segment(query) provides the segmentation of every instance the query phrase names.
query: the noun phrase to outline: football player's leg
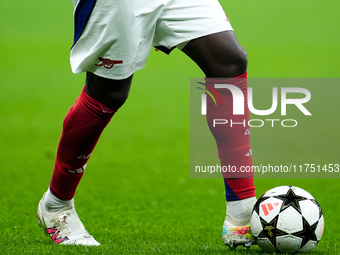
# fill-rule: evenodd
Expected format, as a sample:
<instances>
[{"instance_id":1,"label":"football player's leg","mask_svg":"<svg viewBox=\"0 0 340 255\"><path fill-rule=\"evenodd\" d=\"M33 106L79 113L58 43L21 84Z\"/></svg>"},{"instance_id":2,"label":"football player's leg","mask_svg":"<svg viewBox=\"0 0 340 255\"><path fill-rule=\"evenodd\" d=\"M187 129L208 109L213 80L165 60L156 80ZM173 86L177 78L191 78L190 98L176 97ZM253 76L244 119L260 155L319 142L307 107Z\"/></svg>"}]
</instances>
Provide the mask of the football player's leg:
<instances>
[{"instance_id":1,"label":"football player's leg","mask_svg":"<svg viewBox=\"0 0 340 255\"><path fill-rule=\"evenodd\" d=\"M220 89L219 94L223 104L216 106L208 101L208 106L207 116L208 124L217 142L218 150L222 165L248 166L252 164L250 141L250 132L249 127L245 124L238 124L228 128L224 125L222 128L218 126L212 127L212 119L217 118L229 120L232 119L234 123L247 123L249 119L249 112L247 104L247 78L246 74L247 66L247 54L237 41L233 31L226 31L210 35L193 40L184 47L183 51L200 66L206 76L207 89L211 89L215 83L236 85L241 90L245 96L245 115L233 115L232 102L232 95L228 89ZM226 175L226 196L227 200L235 200L247 198L255 196L254 190L255 190L252 176L250 174L249 178L240 179L236 178L229 179ZM249 177L247 176L238 176L241 177Z\"/></svg>"},{"instance_id":2,"label":"football player's leg","mask_svg":"<svg viewBox=\"0 0 340 255\"><path fill-rule=\"evenodd\" d=\"M162 8L163 4L156 1L128 1L82 1L72 0L75 6L74 15L75 26L74 41L71 51L71 66L74 73L87 72L86 84L80 96L65 117L62 134L58 147L54 170L50 186L38 205L38 221L55 243L70 244L100 245L93 237L89 236L74 210L73 196L82 177L87 163L102 132L115 113L124 103L128 96L133 73L143 68L152 44L154 29Z\"/></svg>"},{"instance_id":3,"label":"football player's leg","mask_svg":"<svg viewBox=\"0 0 340 255\"><path fill-rule=\"evenodd\" d=\"M93 245L100 245L92 236L88 234L75 211L73 198L77 187L84 173L86 164L90 157L101 134L115 113L124 103L128 96L132 77L122 80L113 80L102 78L91 73L87 73L86 85L78 98L67 114L63 124L63 129L57 152L53 174L49 189L44 196L39 204L38 211L38 220L40 224L51 237L55 243L70 244ZM63 218L62 222L59 218Z\"/></svg>"},{"instance_id":4,"label":"football player's leg","mask_svg":"<svg viewBox=\"0 0 340 255\"><path fill-rule=\"evenodd\" d=\"M74 73L87 72L86 84L80 96L65 117L62 134L58 147L54 170L50 186L38 206L38 219L40 224L56 243L73 244L99 245L92 237L84 240L83 236L89 236L86 232L74 210L73 196L82 177L87 163L102 132L115 113L122 105L128 96L133 73L143 67L152 43L152 39L147 40L148 36L153 30L148 19L142 26L135 16L134 8L141 8L137 0L133 6L130 2L122 1L85 1L81 2L74 0L75 8L74 14L75 26L74 43L71 50L71 66ZM150 10L148 5L143 9L146 13ZM140 38L145 36L147 38L141 43Z\"/></svg>"},{"instance_id":5,"label":"football player's leg","mask_svg":"<svg viewBox=\"0 0 340 255\"><path fill-rule=\"evenodd\" d=\"M247 54L237 41L233 31L224 31L196 39L191 41L183 48L183 52L196 62L207 76L206 81L206 89L211 91L214 87L214 84L227 84L234 85L242 91L245 97L244 107L245 111L245 115L233 115L233 97L230 91L226 89L216 89L221 99L221 104L215 105L212 99L207 99L207 121L210 129L217 143L219 157L222 166L232 166L239 170L244 166L252 166L252 159L250 143L250 130L246 123L249 121L249 112L247 104ZM248 227L250 214L253 206L256 200L255 193L254 179L252 174L239 174L227 173L223 174L226 194L226 199L228 203L227 210L227 218L224 227L223 241L227 244L234 247L240 244L249 246L252 242L246 238L246 243L243 239L241 234L239 240L233 240L229 237L235 234L235 227ZM236 124L233 125L219 125L213 126L213 119L224 119Z\"/></svg>"},{"instance_id":6,"label":"football player's leg","mask_svg":"<svg viewBox=\"0 0 340 255\"><path fill-rule=\"evenodd\" d=\"M50 187L51 192L60 199L65 200L69 200L73 198L75 191L80 180L84 173L85 167L102 132L111 119L114 114L123 104L127 98L130 87L132 77L122 80L113 80L102 78L91 73L87 73L86 85L79 97L66 115L63 125L62 135L58 147L56 161Z\"/></svg>"}]
</instances>

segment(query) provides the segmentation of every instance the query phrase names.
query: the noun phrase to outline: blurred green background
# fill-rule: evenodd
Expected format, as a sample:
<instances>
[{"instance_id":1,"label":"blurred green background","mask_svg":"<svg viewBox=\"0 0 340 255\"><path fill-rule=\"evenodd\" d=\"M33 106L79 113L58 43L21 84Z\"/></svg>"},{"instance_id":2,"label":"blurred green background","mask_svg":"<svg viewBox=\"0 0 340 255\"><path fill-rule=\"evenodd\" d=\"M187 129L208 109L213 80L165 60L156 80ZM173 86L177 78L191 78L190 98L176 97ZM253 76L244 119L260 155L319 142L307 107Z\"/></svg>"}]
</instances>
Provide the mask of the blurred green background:
<instances>
[{"instance_id":1,"label":"blurred green background","mask_svg":"<svg viewBox=\"0 0 340 255\"><path fill-rule=\"evenodd\" d=\"M189 160L189 91L190 79L203 77L202 72L181 52L175 51L169 56L152 50L145 69L136 73L130 96L126 104L119 111L104 133L91 159L76 196L77 211L88 231L102 243L102 247L60 247L53 244L38 226L35 216L37 204L49 184L57 145L64 116L79 94L84 82L84 75L72 75L69 64L69 51L73 38L72 1L0 1L0 153L1 157L0 164L0 253L5 254L58 252L62 254L144 253L149 254L223 254L229 251L220 240L221 229L225 213L224 191L222 179L190 179ZM297 1L241 0L221 2L233 26L239 41L248 52L249 62L249 77L270 78L339 78L340 36L338 32L340 1L329 1L303 0ZM324 236L320 244L313 253L318 254L339 254L338 216L340 206L336 203L339 199L339 179L260 179L256 181L258 195L275 186L288 184L302 187L314 195L324 210L326 225ZM289 137L291 142L277 149L280 142L285 140L283 136L277 141L264 131L253 135L252 144L259 158L271 157L274 161L283 150L290 154L301 143L294 155L303 151L304 147L312 148L321 145L325 154L338 150L339 138L339 116L337 107L329 114L333 121L323 127L316 123L318 132L311 128L307 130L304 137ZM332 107L332 100L336 101L339 90L327 87L320 92L332 96L328 106ZM257 247L246 252L241 250L234 254L262 254Z\"/></svg>"}]
</instances>

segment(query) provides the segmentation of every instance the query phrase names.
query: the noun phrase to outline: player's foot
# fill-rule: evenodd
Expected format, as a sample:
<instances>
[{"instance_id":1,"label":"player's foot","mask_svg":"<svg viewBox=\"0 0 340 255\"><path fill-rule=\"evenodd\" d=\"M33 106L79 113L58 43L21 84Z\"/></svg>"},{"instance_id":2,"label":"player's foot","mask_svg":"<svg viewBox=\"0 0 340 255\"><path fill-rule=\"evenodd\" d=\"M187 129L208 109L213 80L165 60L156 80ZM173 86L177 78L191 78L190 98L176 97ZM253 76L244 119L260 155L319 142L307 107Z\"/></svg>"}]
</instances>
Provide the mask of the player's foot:
<instances>
[{"instance_id":1,"label":"player's foot","mask_svg":"<svg viewBox=\"0 0 340 255\"><path fill-rule=\"evenodd\" d=\"M241 246L243 246L247 248L256 243L250 231L250 217L242 221L234 220L231 216L227 214L226 218L223 225L222 237L223 243L233 249L240 245Z\"/></svg>"},{"instance_id":2,"label":"player's foot","mask_svg":"<svg viewBox=\"0 0 340 255\"><path fill-rule=\"evenodd\" d=\"M51 238L55 244L74 245L98 246L101 244L95 240L85 229L76 212L73 203L60 210L56 212L49 213L45 209L44 203L45 193L43 197L40 201L38 206L37 215L38 220L39 224Z\"/></svg>"},{"instance_id":3,"label":"player's foot","mask_svg":"<svg viewBox=\"0 0 340 255\"><path fill-rule=\"evenodd\" d=\"M223 225L222 238L224 244L228 246L232 249L236 249L237 246L243 246L246 248L248 248L255 243L254 237L252 236L250 228L250 218L253 207L256 201L256 197L238 201L228 202L227 211L226 217ZM237 213L237 210L241 211L235 215L235 210ZM233 207L231 210L228 206Z\"/></svg>"}]
</instances>

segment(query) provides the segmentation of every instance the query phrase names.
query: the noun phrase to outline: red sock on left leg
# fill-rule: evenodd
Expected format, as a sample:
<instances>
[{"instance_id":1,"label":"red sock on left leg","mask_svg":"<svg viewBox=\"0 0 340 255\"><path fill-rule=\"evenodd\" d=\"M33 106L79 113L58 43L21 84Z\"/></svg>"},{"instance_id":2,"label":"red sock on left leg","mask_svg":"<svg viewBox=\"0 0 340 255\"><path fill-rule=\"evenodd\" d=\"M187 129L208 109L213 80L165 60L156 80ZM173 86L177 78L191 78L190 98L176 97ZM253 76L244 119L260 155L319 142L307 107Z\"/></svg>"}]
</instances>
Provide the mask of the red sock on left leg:
<instances>
[{"instance_id":1,"label":"red sock on left leg","mask_svg":"<svg viewBox=\"0 0 340 255\"><path fill-rule=\"evenodd\" d=\"M83 89L82 93L71 108L64 119L62 136L61 137L58 147L54 170L50 186L51 192L58 198L62 200L69 200L73 198L77 187L83 175L88 160L102 132L110 121L115 112L106 107L85 93L85 89Z\"/></svg>"},{"instance_id":2,"label":"red sock on left leg","mask_svg":"<svg viewBox=\"0 0 340 255\"><path fill-rule=\"evenodd\" d=\"M248 86L247 79L247 72L246 74L226 80L206 78L206 89L213 95L217 93L219 96L221 101L216 103L209 97L207 97L207 120L209 128L215 139L217 145L219 157L221 162L221 166L230 166L235 168L238 173L228 173L224 175L226 194L226 199L229 201L243 199L255 196L255 190L253 173L241 173L240 171L242 167L252 167L252 153L250 143L250 129L247 125L250 118L247 100L247 90ZM227 84L235 86L243 92L244 98L244 115L233 115L233 96L229 89L214 89L214 84ZM213 125L215 119L222 119L228 121L228 124Z\"/></svg>"}]
</instances>

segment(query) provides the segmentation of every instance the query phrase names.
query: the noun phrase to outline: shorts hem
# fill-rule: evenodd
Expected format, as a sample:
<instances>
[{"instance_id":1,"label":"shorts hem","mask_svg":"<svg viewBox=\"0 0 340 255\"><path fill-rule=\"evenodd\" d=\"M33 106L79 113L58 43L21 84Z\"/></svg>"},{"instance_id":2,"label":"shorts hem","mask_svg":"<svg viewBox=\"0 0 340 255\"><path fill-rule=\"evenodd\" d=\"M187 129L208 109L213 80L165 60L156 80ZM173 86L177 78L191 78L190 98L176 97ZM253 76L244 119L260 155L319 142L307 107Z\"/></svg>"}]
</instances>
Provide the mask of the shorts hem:
<instances>
[{"instance_id":1,"label":"shorts hem","mask_svg":"<svg viewBox=\"0 0 340 255\"><path fill-rule=\"evenodd\" d=\"M146 66L144 65L140 65L142 66L137 66L127 72L115 72L111 70L101 69L98 68L93 70L82 70L76 69L71 71L75 74L80 74L85 72L89 72L94 74L100 77L108 79L117 80L123 80L128 78L136 72L144 68Z\"/></svg>"},{"instance_id":2,"label":"shorts hem","mask_svg":"<svg viewBox=\"0 0 340 255\"><path fill-rule=\"evenodd\" d=\"M228 24L223 26L211 28L206 30L202 32L193 33L193 34L186 36L188 37L182 38L180 39L175 42L170 43L166 46L162 46L160 47L164 47L170 50L170 51L175 48L177 47L178 49L182 51L185 46L192 40L200 38L206 36L214 34L225 31L233 31L233 29L230 23L226 23Z\"/></svg>"}]
</instances>

